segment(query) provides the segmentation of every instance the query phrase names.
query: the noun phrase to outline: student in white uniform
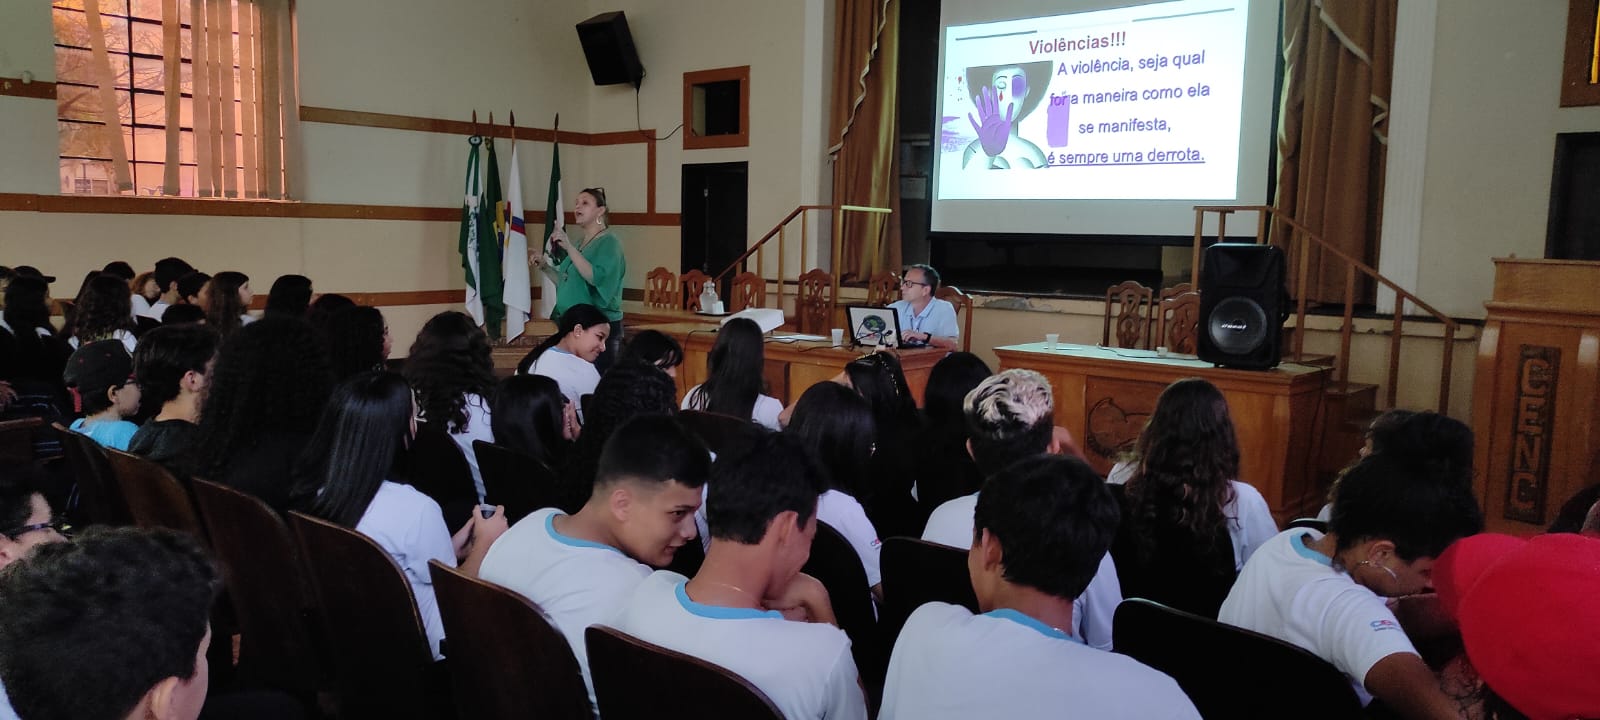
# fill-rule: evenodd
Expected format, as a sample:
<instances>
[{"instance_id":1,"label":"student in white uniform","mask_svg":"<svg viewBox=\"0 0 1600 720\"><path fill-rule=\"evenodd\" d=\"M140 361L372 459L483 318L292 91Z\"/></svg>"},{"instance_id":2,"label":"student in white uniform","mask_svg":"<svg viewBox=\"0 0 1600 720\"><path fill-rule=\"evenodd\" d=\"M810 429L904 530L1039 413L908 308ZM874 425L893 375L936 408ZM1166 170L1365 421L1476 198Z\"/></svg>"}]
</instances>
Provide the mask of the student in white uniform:
<instances>
[{"instance_id":1,"label":"student in white uniform","mask_svg":"<svg viewBox=\"0 0 1600 720\"><path fill-rule=\"evenodd\" d=\"M1213 617L1248 558L1278 530L1263 496L1250 485L1237 481L1240 453L1226 398L1213 384L1199 377L1175 381L1163 390L1147 423L1136 441L1133 459L1114 468L1107 481L1119 485L1123 521L1111 549L1125 593L1206 617Z\"/></svg>"},{"instance_id":2,"label":"student in white uniform","mask_svg":"<svg viewBox=\"0 0 1600 720\"><path fill-rule=\"evenodd\" d=\"M154 264L153 277L158 287L158 295L150 304L146 316L161 322L164 312L171 306L183 302L183 298L178 286L179 279L196 270L181 258L169 257L158 261Z\"/></svg>"},{"instance_id":3,"label":"student in white uniform","mask_svg":"<svg viewBox=\"0 0 1600 720\"><path fill-rule=\"evenodd\" d=\"M302 457L306 460L297 473L300 484L297 494L311 514L368 536L389 553L409 581L434 656L442 657L440 645L444 632L428 568L429 560L436 560L474 576L495 539L507 529L503 508L495 508L490 518L474 511L469 522L452 535L436 502L412 487L392 481L395 464L416 432L416 404L404 379L393 372L374 371L358 375L336 388Z\"/></svg>"},{"instance_id":4,"label":"student in white uniform","mask_svg":"<svg viewBox=\"0 0 1600 720\"><path fill-rule=\"evenodd\" d=\"M1016 461L1039 454L1061 454L1062 448L1053 429L1053 393L1046 377L1029 369L1010 369L987 378L965 397L964 407L971 433L966 446L983 476L991 476ZM1070 633L1096 649L1112 650L1112 623L1115 607L1124 599L1114 563L1109 552L1104 555L1088 588L1076 597ZM936 508L929 519L921 539L963 549L970 548L974 542L974 512L980 492L950 500Z\"/></svg>"},{"instance_id":5,"label":"student in white uniform","mask_svg":"<svg viewBox=\"0 0 1600 720\"><path fill-rule=\"evenodd\" d=\"M877 602L882 603L880 560L881 543L878 534L858 499L864 486L869 465L875 446L875 428L870 406L862 397L849 388L834 382L816 383L806 390L797 403L791 421L783 432L798 439L825 473L828 488L818 501L818 519L838 531L849 543L860 558L870 591Z\"/></svg>"},{"instance_id":6,"label":"student in white uniform","mask_svg":"<svg viewBox=\"0 0 1600 720\"><path fill-rule=\"evenodd\" d=\"M816 528L816 501L825 488L813 462L793 438L774 433L761 439L744 455L719 457L710 480L707 504L712 542L701 568L692 580L670 571L658 571L643 581L615 622L615 628L646 641L712 662L746 679L765 694L789 720L864 720L867 710L848 638L837 626L826 591L817 580L799 572L809 555Z\"/></svg>"},{"instance_id":7,"label":"student in white uniform","mask_svg":"<svg viewBox=\"0 0 1600 720\"><path fill-rule=\"evenodd\" d=\"M707 359L707 380L689 389L682 402L681 409L704 411L740 418L747 418L771 430L779 430L779 416L783 410L782 402L764 393L764 342L760 328L755 322L744 318L735 318L722 325Z\"/></svg>"},{"instance_id":8,"label":"student in white uniform","mask_svg":"<svg viewBox=\"0 0 1600 720\"><path fill-rule=\"evenodd\" d=\"M1218 620L1294 643L1328 661L1348 676L1363 704L1377 698L1392 712L1403 718L1457 718L1456 708L1416 649L1385 600L1431 589L1433 559L1455 540L1481 531L1483 520L1471 487L1412 464L1412 459L1381 453L1364 458L1342 477L1327 535L1306 529L1290 529L1269 540L1246 565L1222 606Z\"/></svg>"},{"instance_id":9,"label":"student in white uniform","mask_svg":"<svg viewBox=\"0 0 1600 720\"><path fill-rule=\"evenodd\" d=\"M976 505L977 537L969 551L968 569L982 615L942 602L927 603L913 613L900 632L890 661L880 719L933 720L987 717L1016 719L1072 717L1139 720L1199 718L1197 710L1173 679L1128 657L1090 648L1070 635L1075 598L1087 586L1109 548L1119 519L1118 506L1099 476L1079 458L1036 454L990 476Z\"/></svg>"},{"instance_id":10,"label":"student in white uniform","mask_svg":"<svg viewBox=\"0 0 1600 720\"><path fill-rule=\"evenodd\" d=\"M591 498L576 514L568 515L555 508L540 509L521 520L495 542L483 563L480 578L507 587L535 603L570 643L590 692L591 706L596 707L583 632L591 625L611 622L653 567L668 566L678 548L696 538L694 515L711 465L702 443L675 419L665 415L643 415L624 423L606 443Z\"/></svg>"},{"instance_id":11,"label":"student in white uniform","mask_svg":"<svg viewBox=\"0 0 1600 720\"><path fill-rule=\"evenodd\" d=\"M578 418L583 420L581 397L594 393L601 376L594 363L606 347L611 328L610 322L600 310L589 304L576 304L560 316L557 330L532 350L519 362L517 373L542 375L557 380L563 394L578 410Z\"/></svg>"},{"instance_id":12,"label":"student in white uniform","mask_svg":"<svg viewBox=\"0 0 1600 720\"><path fill-rule=\"evenodd\" d=\"M489 401L496 384L488 337L467 314L448 310L432 317L419 332L406 359L404 375L416 392L423 421L443 426L460 449L470 468L479 500L485 495L473 441L494 442Z\"/></svg>"}]
</instances>

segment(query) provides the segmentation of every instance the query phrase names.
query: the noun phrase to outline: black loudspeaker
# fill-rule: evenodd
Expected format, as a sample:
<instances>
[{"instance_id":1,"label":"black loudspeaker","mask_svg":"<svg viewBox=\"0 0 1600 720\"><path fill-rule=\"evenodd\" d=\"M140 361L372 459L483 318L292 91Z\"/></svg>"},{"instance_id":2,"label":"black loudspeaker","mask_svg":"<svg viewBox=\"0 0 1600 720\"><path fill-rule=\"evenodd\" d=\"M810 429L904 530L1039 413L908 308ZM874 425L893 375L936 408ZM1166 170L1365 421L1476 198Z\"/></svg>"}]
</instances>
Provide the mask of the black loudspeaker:
<instances>
[{"instance_id":1,"label":"black loudspeaker","mask_svg":"<svg viewBox=\"0 0 1600 720\"><path fill-rule=\"evenodd\" d=\"M1197 350L1199 359L1221 366L1249 369L1267 369L1276 366L1281 358L1282 326L1287 317L1287 294L1285 286L1285 260L1282 252L1277 246L1246 243L1218 243L1205 249L1199 281L1201 304Z\"/></svg>"},{"instance_id":2,"label":"black loudspeaker","mask_svg":"<svg viewBox=\"0 0 1600 720\"><path fill-rule=\"evenodd\" d=\"M579 37L593 81L596 85L629 84L638 90L645 73L634 44L625 15L621 10L597 15L576 25Z\"/></svg>"}]
</instances>

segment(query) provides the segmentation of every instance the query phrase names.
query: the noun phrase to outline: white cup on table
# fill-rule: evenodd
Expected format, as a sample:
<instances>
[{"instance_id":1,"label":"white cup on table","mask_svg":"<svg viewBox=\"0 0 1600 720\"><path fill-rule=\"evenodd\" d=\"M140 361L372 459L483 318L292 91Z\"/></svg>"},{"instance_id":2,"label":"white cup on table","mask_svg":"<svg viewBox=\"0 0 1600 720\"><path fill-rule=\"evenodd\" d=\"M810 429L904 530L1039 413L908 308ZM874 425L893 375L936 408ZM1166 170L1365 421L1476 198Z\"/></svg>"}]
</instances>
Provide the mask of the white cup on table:
<instances>
[{"instance_id":1,"label":"white cup on table","mask_svg":"<svg viewBox=\"0 0 1600 720\"><path fill-rule=\"evenodd\" d=\"M1050 350L1055 350L1058 348L1060 336L1059 333L1047 333L1045 336L1045 349Z\"/></svg>"},{"instance_id":2,"label":"white cup on table","mask_svg":"<svg viewBox=\"0 0 1600 720\"><path fill-rule=\"evenodd\" d=\"M834 328L830 330L831 336L831 343L833 347L841 347L843 343L843 334L844 332L842 328Z\"/></svg>"}]
</instances>

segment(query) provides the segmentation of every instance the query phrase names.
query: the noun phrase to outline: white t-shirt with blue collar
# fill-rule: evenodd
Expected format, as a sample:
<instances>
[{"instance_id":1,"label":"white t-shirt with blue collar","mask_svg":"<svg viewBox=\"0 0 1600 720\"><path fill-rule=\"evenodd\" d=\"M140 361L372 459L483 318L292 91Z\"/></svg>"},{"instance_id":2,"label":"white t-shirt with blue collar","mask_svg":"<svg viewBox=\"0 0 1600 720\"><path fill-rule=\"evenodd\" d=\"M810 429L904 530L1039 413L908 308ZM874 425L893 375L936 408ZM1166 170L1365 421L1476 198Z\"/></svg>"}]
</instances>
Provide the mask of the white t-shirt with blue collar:
<instances>
[{"instance_id":1,"label":"white t-shirt with blue collar","mask_svg":"<svg viewBox=\"0 0 1600 720\"><path fill-rule=\"evenodd\" d=\"M1201 716L1173 679L1128 657L1088 647L1061 630L1008 607L977 615L960 606L937 602L923 605L910 616L897 639L888 670L880 720L912 719L923 720L982 718L1080 718L1146 720L1197 719Z\"/></svg>"},{"instance_id":2,"label":"white t-shirt with blue collar","mask_svg":"<svg viewBox=\"0 0 1600 720\"><path fill-rule=\"evenodd\" d=\"M738 674L761 690L789 720L866 720L867 711L848 637L832 624L788 621L775 611L713 606L695 602L685 593L686 577L669 571L656 571L642 582L612 627L642 640L703 659Z\"/></svg>"},{"instance_id":3,"label":"white t-shirt with blue collar","mask_svg":"<svg viewBox=\"0 0 1600 720\"><path fill-rule=\"evenodd\" d=\"M898 314L902 336L906 331L925 332L934 337L948 337L959 338L960 332L954 306L946 300L931 298L921 313L914 313L910 303L904 300L895 301L888 306Z\"/></svg>"},{"instance_id":4,"label":"white t-shirt with blue collar","mask_svg":"<svg viewBox=\"0 0 1600 720\"><path fill-rule=\"evenodd\" d=\"M1277 534L1251 556L1220 609L1218 620L1290 642L1326 660L1346 674L1363 704L1370 703L1372 697L1363 682L1370 669L1384 658L1396 653L1419 654L1383 598L1332 566L1331 558L1307 546L1324 537L1314 530L1295 528Z\"/></svg>"},{"instance_id":5,"label":"white t-shirt with blue collar","mask_svg":"<svg viewBox=\"0 0 1600 720\"><path fill-rule=\"evenodd\" d=\"M597 707L588 667L584 631L593 624L610 624L651 569L611 546L563 535L555 529L554 518L565 513L548 507L528 515L502 534L491 547L481 566L479 578L510 589L538 605L555 628L562 633L573 650L589 690L592 707Z\"/></svg>"}]
</instances>

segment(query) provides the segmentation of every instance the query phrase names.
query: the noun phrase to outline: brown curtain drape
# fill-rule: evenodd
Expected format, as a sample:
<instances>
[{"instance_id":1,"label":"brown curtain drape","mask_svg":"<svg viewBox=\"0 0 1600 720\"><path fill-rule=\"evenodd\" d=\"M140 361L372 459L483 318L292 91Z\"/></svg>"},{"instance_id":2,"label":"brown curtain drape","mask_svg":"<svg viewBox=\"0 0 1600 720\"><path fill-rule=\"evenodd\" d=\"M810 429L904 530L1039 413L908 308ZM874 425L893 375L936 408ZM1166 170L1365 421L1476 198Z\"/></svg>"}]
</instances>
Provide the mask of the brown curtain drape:
<instances>
[{"instance_id":1,"label":"brown curtain drape","mask_svg":"<svg viewBox=\"0 0 1600 720\"><path fill-rule=\"evenodd\" d=\"M1278 133L1279 172L1274 205L1347 254L1375 267L1378 255L1397 0L1351 2L1320 0L1286 0L1284 5L1283 44L1286 77L1282 91ZM1326 252L1311 251L1306 288L1293 287L1315 302L1344 302L1345 263ZM1358 275L1355 297L1357 302L1371 302L1372 286ZM1290 253L1291 286L1298 281L1298 252ZM1274 227L1275 242L1287 242L1287 226ZM1293 249L1307 248L1310 243L1296 243Z\"/></svg>"},{"instance_id":2,"label":"brown curtain drape","mask_svg":"<svg viewBox=\"0 0 1600 720\"><path fill-rule=\"evenodd\" d=\"M899 268L901 254L898 215L898 49L900 0L838 0L836 15L835 54L831 122L834 203L891 208L895 214L849 213L844 215L841 251L841 267L833 269L841 280L864 280L885 268Z\"/></svg>"}]
</instances>

